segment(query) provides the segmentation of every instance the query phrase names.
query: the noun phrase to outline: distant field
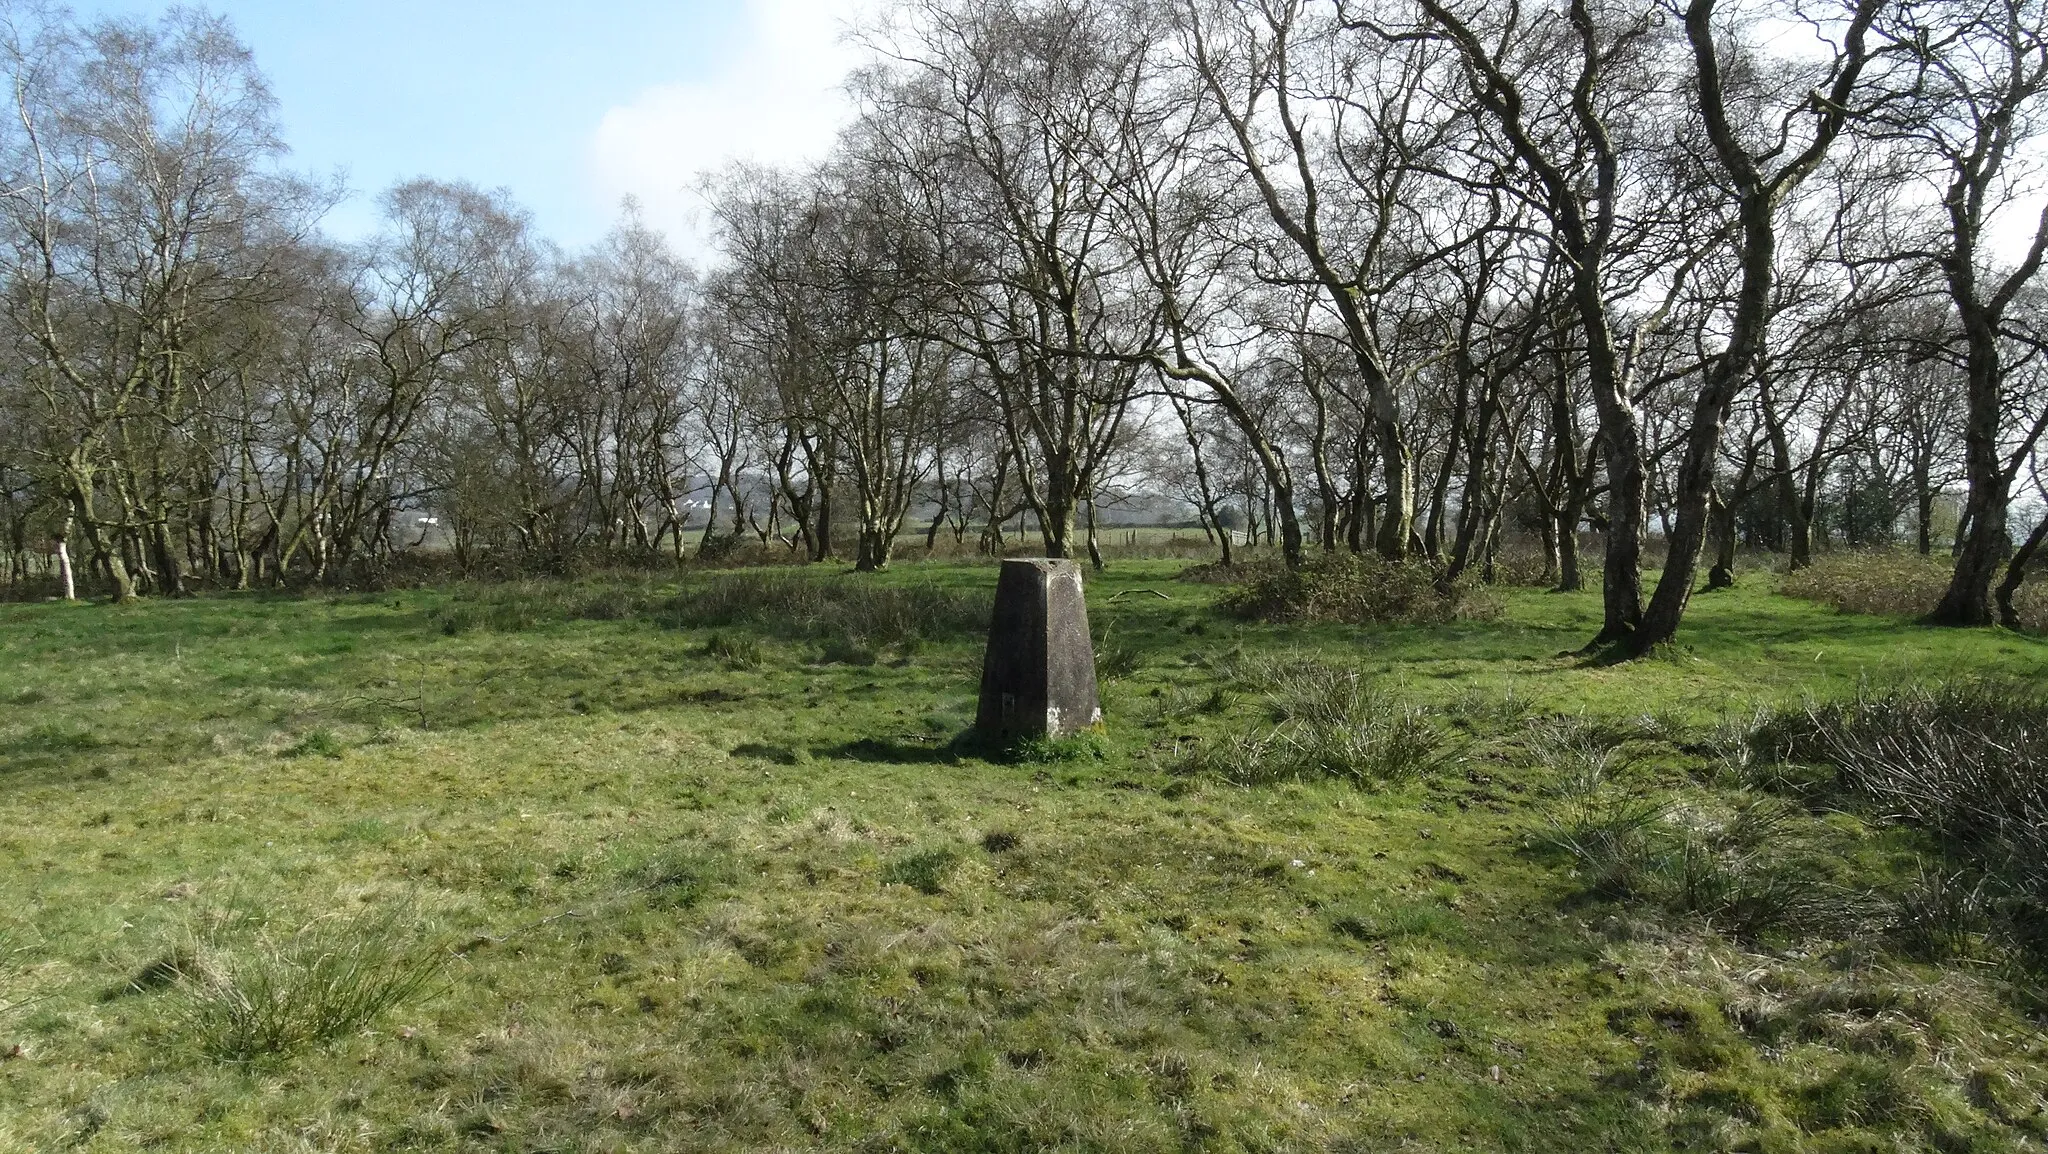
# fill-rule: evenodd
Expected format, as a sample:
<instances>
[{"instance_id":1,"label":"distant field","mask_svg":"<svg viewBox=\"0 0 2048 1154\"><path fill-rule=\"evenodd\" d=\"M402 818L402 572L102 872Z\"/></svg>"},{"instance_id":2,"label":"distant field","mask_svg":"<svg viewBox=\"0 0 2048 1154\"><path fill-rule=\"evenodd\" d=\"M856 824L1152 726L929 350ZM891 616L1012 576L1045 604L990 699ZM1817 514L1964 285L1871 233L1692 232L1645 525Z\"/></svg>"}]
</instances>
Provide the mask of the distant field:
<instances>
[{"instance_id":1,"label":"distant field","mask_svg":"<svg viewBox=\"0 0 2048 1154\"><path fill-rule=\"evenodd\" d=\"M992 566L930 561L863 576L835 568L638 583L537 583L356 596L217 596L136 605L0 605L0 1008L0 1131L0 1150L702 1150L1151 1151L2028 1150L2048 1137L2039 979L1985 944L1936 960L1899 944L1924 881L1948 868L1925 836L1846 806L1787 805L1733 750L1755 711L1887 685L2048 674L2048 641L1999 632L1924 630L1776 596L1767 574L1696 600L1678 648L1627 666L1597 666L1568 655L1597 628L1599 595L1505 590L1498 619L1422 627L1251 626L1214 612L1218 586L1177 582L1173 561L1121 561L1089 582L1108 728L1101 738L996 754L967 743ZM1565 842L1622 828L1634 815L1714 860L1667 862L1676 890L1604 891ZM1317 710L1338 710L1342 732L1414 751L1293 749Z\"/></svg>"},{"instance_id":2,"label":"distant field","mask_svg":"<svg viewBox=\"0 0 2048 1154\"><path fill-rule=\"evenodd\" d=\"M1101 526L1097 542L1107 556L1131 559L1163 556L1213 558L1219 549L1215 541L1198 527L1142 526ZM959 556L964 560L978 549L981 527L973 526L957 540L950 526L942 529L933 546L941 557ZM924 559L929 522L910 525L895 538L895 549L902 558ZM1034 527L1020 532L1013 525L1005 536L1006 546L1013 551L1043 552L1042 537ZM1085 549L1085 527L1076 533L1077 547ZM1243 549L1257 549L1241 545L1243 532L1233 534L1233 545Z\"/></svg>"}]
</instances>

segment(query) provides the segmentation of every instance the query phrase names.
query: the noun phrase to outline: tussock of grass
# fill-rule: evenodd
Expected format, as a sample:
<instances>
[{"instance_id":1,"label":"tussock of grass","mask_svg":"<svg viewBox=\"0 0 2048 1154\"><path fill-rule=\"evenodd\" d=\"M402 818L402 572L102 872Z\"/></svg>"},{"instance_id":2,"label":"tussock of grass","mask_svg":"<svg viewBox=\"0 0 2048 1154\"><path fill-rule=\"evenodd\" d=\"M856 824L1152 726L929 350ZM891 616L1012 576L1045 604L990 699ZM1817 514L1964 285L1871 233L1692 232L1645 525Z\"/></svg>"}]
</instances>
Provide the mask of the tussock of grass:
<instances>
[{"instance_id":1,"label":"tussock of grass","mask_svg":"<svg viewBox=\"0 0 2048 1154\"><path fill-rule=\"evenodd\" d=\"M1084 732L1062 737L1035 737L1023 739L993 752L1002 759L1018 764L1053 765L1097 761L1107 756L1105 746L1099 735ZM978 739L969 737L969 745Z\"/></svg>"},{"instance_id":2,"label":"tussock of grass","mask_svg":"<svg viewBox=\"0 0 2048 1154\"><path fill-rule=\"evenodd\" d=\"M454 636L477 632L514 633L530 630L548 621L569 619L573 613L572 605L563 594L542 583L522 582L513 584L472 586L461 591L455 599L430 611L428 618L443 635Z\"/></svg>"},{"instance_id":3,"label":"tussock of grass","mask_svg":"<svg viewBox=\"0 0 2048 1154\"><path fill-rule=\"evenodd\" d=\"M422 940L399 909L385 909L318 918L288 933L258 932L252 940L230 945L216 937L188 955L201 959L197 969L181 969L177 976L177 1030L203 1053L220 1061L243 1063L282 1056L362 1030L388 1011L423 997L433 986L447 956Z\"/></svg>"},{"instance_id":4,"label":"tussock of grass","mask_svg":"<svg viewBox=\"0 0 2048 1154\"><path fill-rule=\"evenodd\" d=\"M1631 1077L1635 1091L1671 1102L1674 1146L1690 1149L1957 1150L2024 1150L2044 1129L2040 1075L1954 1076L1947 1069L1971 1064L1965 1055L1994 1042L1972 1035L1944 1008L1989 992L1964 975L1947 976L1932 984L1897 970L1856 967L1808 968L1766 956L1733 953L1696 941L1622 947L1611 956L1614 963L1653 974L1662 998L1613 1010L1609 1029L1643 1043L1644 1056Z\"/></svg>"},{"instance_id":5,"label":"tussock of grass","mask_svg":"<svg viewBox=\"0 0 2048 1154\"><path fill-rule=\"evenodd\" d=\"M1332 930L1343 936L1365 942L1383 942L1416 939L1457 940L1464 936L1464 927L1457 913L1438 901L1416 900L1380 900L1348 905L1337 910L1331 917Z\"/></svg>"},{"instance_id":6,"label":"tussock of grass","mask_svg":"<svg viewBox=\"0 0 2048 1154\"><path fill-rule=\"evenodd\" d=\"M1233 680L1263 693L1267 723L1204 741L1181 755L1171 767L1177 773L1214 775L1237 785L1249 786L1288 781L1341 780L1362 788L1379 788L1429 775L1446 765L1452 755L1444 737L1421 708L1399 702L1381 685L1357 672L1309 661L1231 662Z\"/></svg>"},{"instance_id":7,"label":"tussock of grass","mask_svg":"<svg viewBox=\"0 0 2048 1154\"><path fill-rule=\"evenodd\" d=\"M1125 634L1112 627L1104 628L1093 641L1095 669L1098 685L1130 677L1144 666L1144 654Z\"/></svg>"},{"instance_id":8,"label":"tussock of grass","mask_svg":"<svg viewBox=\"0 0 2048 1154\"><path fill-rule=\"evenodd\" d=\"M876 648L853 638L836 636L827 638L820 643L817 660L819 664L864 667L873 666L880 660L881 654Z\"/></svg>"},{"instance_id":9,"label":"tussock of grass","mask_svg":"<svg viewBox=\"0 0 2048 1154\"><path fill-rule=\"evenodd\" d=\"M306 734L298 740L280 751L280 756L287 758L319 757L337 759L344 755L345 747L332 731L325 729L317 729Z\"/></svg>"},{"instance_id":10,"label":"tussock of grass","mask_svg":"<svg viewBox=\"0 0 2048 1154\"><path fill-rule=\"evenodd\" d=\"M704 651L707 655L719 660L729 669L751 669L759 667L764 659L763 647L758 639L748 636L730 634L723 632L714 632L705 642Z\"/></svg>"},{"instance_id":11,"label":"tussock of grass","mask_svg":"<svg viewBox=\"0 0 2048 1154\"><path fill-rule=\"evenodd\" d=\"M959 848L951 846L936 846L911 851L891 859L885 865L881 874L882 883L906 885L924 894L935 895L944 891L947 879L962 857Z\"/></svg>"},{"instance_id":12,"label":"tussock of grass","mask_svg":"<svg viewBox=\"0 0 2048 1154\"><path fill-rule=\"evenodd\" d=\"M1967 870L1930 867L1923 862L1916 877L1892 899L1892 916L1888 929L1895 941L1909 957L1936 962L1973 955L1993 926L1983 878Z\"/></svg>"},{"instance_id":13,"label":"tussock of grass","mask_svg":"<svg viewBox=\"0 0 2048 1154\"><path fill-rule=\"evenodd\" d=\"M1957 680L1934 686L1864 687L1851 697L1758 715L1744 734L1743 755L1751 764L1794 763L1832 767L1833 776L1810 787L1859 803L1881 819L1906 823L1932 834L1946 856L1983 888L1983 903L2017 946L2034 957L2048 961L2048 771L2048 694L2034 684L1995 680ZM1927 900L1954 905L1955 895ZM1941 884L1949 889L1964 882L1954 877Z\"/></svg>"},{"instance_id":14,"label":"tussock of grass","mask_svg":"<svg viewBox=\"0 0 2048 1154\"><path fill-rule=\"evenodd\" d=\"M1534 753L1556 776L1556 799L1548 815L1550 827L1545 840L1573 857L1590 892L1611 899L1631 898L1649 891L1657 866L1650 833L1668 816L1670 801L1649 791L1618 780L1618 762L1615 748L1602 745L1578 726L1554 726L1537 734Z\"/></svg>"},{"instance_id":15,"label":"tussock of grass","mask_svg":"<svg viewBox=\"0 0 2048 1154\"><path fill-rule=\"evenodd\" d=\"M689 909L701 902L717 888L735 880L736 870L730 855L707 846L671 845L660 849L641 859L629 863L622 873L630 888L648 893L652 904L667 909Z\"/></svg>"},{"instance_id":16,"label":"tussock of grass","mask_svg":"<svg viewBox=\"0 0 2048 1154\"><path fill-rule=\"evenodd\" d=\"M1548 735L1536 748L1559 778L1545 841L1571 856L1588 891L1603 898L1659 908L1747 941L1855 928L1862 902L1831 882L1812 834L1813 819L1777 798L1738 792L1711 805L1681 802L1663 793L1630 783L1619 770L1614 747L1603 747L1582 732Z\"/></svg>"}]
</instances>

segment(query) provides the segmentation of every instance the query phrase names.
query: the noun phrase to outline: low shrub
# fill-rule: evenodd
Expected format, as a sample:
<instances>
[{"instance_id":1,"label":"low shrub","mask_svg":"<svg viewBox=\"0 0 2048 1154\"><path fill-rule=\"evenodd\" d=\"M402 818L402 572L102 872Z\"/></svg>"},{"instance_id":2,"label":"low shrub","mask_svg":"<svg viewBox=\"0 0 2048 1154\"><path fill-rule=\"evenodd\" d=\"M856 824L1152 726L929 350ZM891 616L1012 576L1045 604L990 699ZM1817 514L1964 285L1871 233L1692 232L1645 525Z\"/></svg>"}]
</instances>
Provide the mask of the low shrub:
<instances>
[{"instance_id":1,"label":"low shrub","mask_svg":"<svg viewBox=\"0 0 2048 1154\"><path fill-rule=\"evenodd\" d=\"M1490 564L1475 564L1483 580L1489 585L1543 588L1553 585L1557 580L1555 566L1539 549L1510 548L1499 551L1491 560Z\"/></svg>"},{"instance_id":2,"label":"low shrub","mask_svg":"<svg viewBox=\"0 0 2048 1154\"><path fill-rule=\"evenodd\" d=\"M654 582L617 579L598 587L571 581L525 580L496 584L474 583L458 587L449 601L428 612L428 620L449 637L474 632L525 632L549 623L576 620L649 620L673 628L728 628L742 626L776 637L811 640L839 638L874 647L976 635L986 631L992 610L992 591L953 590L932 582L884 583L866 575L842 576L767 568L687 576L678 590L660 595Z\"/></svg>"},{"instance_id":3,"label":"low shrub","mask_svg":"<svg viewBox=\"0 0 2048 1154\"><path fill-rule=\"evenodd\" d=\"M1241 619L1271 623L1426 624L1497 617L1503 608L1497 598L1477 592L1469 579L1446 581L1425 561L1391 563L1374 556L1341 552L1313 557L1298 568L1269 564L1246 568L1244 582L1223 595L1216 603L1222 612Z\"/></svg>"}]
</instances>

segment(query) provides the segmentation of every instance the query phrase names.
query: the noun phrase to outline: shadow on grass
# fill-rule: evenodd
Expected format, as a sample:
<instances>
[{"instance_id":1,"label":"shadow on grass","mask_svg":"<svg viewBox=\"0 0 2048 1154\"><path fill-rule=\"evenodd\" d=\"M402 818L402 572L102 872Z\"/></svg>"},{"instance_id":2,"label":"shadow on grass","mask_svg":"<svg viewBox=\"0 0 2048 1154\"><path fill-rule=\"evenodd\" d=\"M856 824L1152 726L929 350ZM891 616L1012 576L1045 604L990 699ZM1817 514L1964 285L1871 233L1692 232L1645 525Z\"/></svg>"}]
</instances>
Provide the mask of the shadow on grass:
<instances>
[{"instance_id":1,"label":"shadow on grass","mask_svg":"<svg viewBox=\"0 0 2048 1154\"><path fill-rule=\"evenodd\" d=\"M872 764L947 764L959 762L963 754L960 738L945 743L935 739L863 737L840 743L816 747L811 750L812 756Z\"/></svg>"},{"instance_id":2,"label":"shadow on grass","mask_svg":"<svg viewBox=\"0 0 2048 1154\"><path fill-rule=\"evenodd\" d=\"M1065 738L1001 739L969 727L948 739L907 734L883 737L864 737L811 749L812 756L873 764L906 765L953 764L972 759L1001 765L1032 766L1100 761L1108 757L1107 747L1099 735L1085 732Z\"/></svg>"}]
</instances>

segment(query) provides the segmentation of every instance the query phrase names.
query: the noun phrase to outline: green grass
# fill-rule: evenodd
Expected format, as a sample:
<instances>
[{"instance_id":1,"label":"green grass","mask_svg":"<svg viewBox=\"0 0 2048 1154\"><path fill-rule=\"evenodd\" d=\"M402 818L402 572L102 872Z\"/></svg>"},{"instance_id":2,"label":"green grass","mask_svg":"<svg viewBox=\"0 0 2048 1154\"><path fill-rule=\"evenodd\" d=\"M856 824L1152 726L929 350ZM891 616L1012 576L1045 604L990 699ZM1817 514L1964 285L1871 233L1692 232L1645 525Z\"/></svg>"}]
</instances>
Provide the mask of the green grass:
<instances>
[{"instance_id":1,"label":"green grass","mask_svg":"<svg viewBox=\"0 0 2048 1154\"><path fill-rule=\"evenodd\" d=\"M724 578L460 588L370 596L226 596L128 606L0 605L0 1054L0 1150L339 1150L2011 1150L2040 1148L2048 1058L2021 975L1977 950L1949 963L1888 943L1884 901L1924 901L1937 867L1921 833L1827 811L1772 812L1771 838L1741 833L1752 783L1720 766L1710 736L1722 721L1867 684L2048 672L2048 642L2004 633L1920 630L1776 596L1765 577L1697 599L1680 644L1648 661L1603 667L1569 656L1597 626L1598 596L1507 590L1500 620L1397 628L1243 625L1209 610L1219 588L1173 581L1180 562L1121 562L1089 582L1094 629L1117 639L1104 679L1105 734L1078 747L986 756L968 741L981 648L970 622L994 570L965 562L783 576L821 586L774 594L802 614L753 615ZM1193 752L1274 727L1343 726L1275 669L1351 694L1350 675L1437 732L1413 773L1320 775L1242 786L1186 766ZM1662 816L1643 893L1603 892L1558 833L1592 828L1639 797ZM1787 859L1741 872L1778 843L1797 848L1801 877L1870 906L1869 928L1775 919L1740 885L1778 886Z\"/></svg>"}]
</instances>

